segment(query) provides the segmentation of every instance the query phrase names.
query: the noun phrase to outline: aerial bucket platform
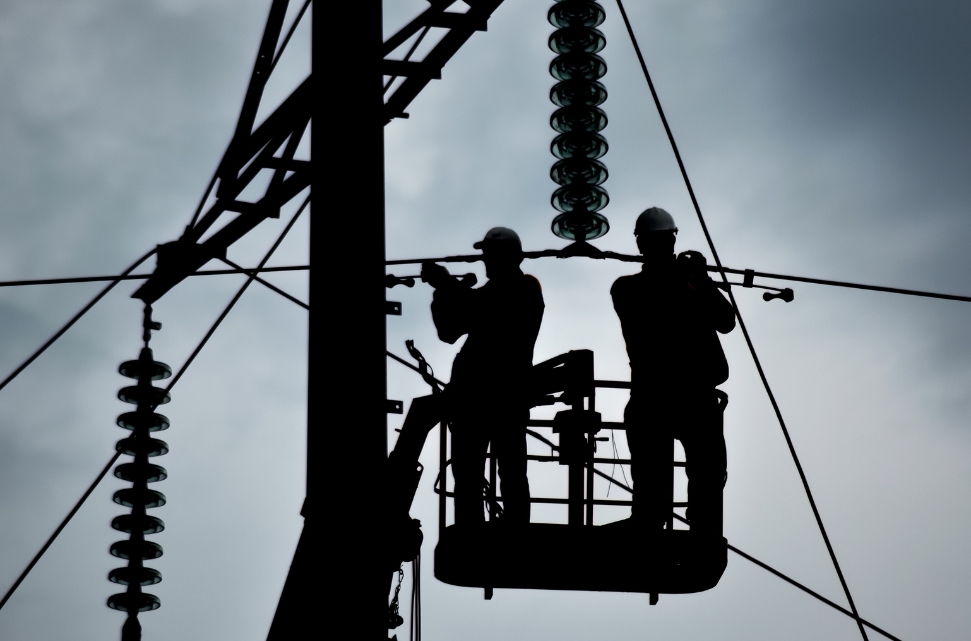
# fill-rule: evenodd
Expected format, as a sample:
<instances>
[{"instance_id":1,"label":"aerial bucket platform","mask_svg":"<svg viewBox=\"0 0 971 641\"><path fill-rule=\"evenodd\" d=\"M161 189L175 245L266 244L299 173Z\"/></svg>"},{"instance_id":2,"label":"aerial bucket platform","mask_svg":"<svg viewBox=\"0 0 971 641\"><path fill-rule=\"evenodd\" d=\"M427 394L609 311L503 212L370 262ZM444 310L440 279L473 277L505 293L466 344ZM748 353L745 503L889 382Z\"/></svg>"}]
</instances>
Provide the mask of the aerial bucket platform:
<instances>
[{"instance_id":1,"label":"aerial bucket platform","mask_svg":"<svg viewBox=\"0 0 971 641\"><path fill-rule=\"evenodd\" d=\"M673 501L674 472L685 463L674 461L674 439L671 443L671 484L663 489L672 507L664 529L649 531L626 521L594 526L595 506L631 506L631 501L593 497L594 479L598 475L629 491L627 487L595 468L595 464L624 464L630 460L596 456L597 433L603 428L624 430L624 423L603 423L595 409L596 388L630 388L630 383L593 380L593 352L579 349L534 366L540 394L535 405L565 403L573 407L558 413L553 420L531 420L529 434L551 446L554 456L528 456L528 460L568 466L567 498L531 497L532 504L566 504L568 523L505 524L498 516L502 499L495 494L496 461L491 452L484 500L488 507L489 520L481 524L447 524L447 499L455 495L442 486L448 470L448 429L440 430L440 470L436 491L439 495L439 541L435 551L435 577L451 585L483 588L488 599L496 588L650 593L652 604L660 593L682 594L705 591L717 585L727 565L727 541L722 537L720 501L716 530L674 529L674 510L687 504ZM545 437L534 428L551 428L558 444ZM727 404L727 395L718 390L719 417Z\"/></svg>"},{"instance_id":2,"label":"aerial bucket platform","mask_svg":"<svg viewBox=\"0 0 971 641\"><path fill-rule=\"evenodd\" d=\"M534 523L524 526L505 526L497 522L487 522L482 526L451 525L445 529L435 550L435 577L446 583L463 587L502 588L681 594L705 591L717 585L727 565L727 548L725 538L694 533L689 530L665 530L649 534L633 528L607 525L578 527L560 524Z\"/></svg>"}]
</instances>

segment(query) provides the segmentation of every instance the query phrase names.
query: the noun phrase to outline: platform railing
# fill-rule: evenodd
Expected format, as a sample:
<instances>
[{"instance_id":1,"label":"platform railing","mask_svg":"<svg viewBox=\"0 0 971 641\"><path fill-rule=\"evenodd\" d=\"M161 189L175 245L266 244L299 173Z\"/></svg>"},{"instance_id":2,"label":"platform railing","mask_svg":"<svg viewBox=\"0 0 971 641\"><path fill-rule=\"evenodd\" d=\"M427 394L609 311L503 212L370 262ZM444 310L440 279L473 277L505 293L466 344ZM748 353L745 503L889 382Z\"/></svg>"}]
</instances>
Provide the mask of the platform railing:
<instances>
[{"instance_id":1,"label":"platform railing","mask_svg":"<svg viewBox=\"0 0 971 641\"><path fill-rule=\"evenodd\" d=\"M634 492L632 488L594 467L598 464L622 465L631 463L631 459L608 457L596 457L595 452L597 443L607 440L597 439L594 432L589 434L586 446L591 454L580 464L572 463L580 468L572 470L573 478L568 498L531 496L530 504L567 505L571 515L581 514L581 519L571 518L569 524L591 526L594 522L594 505L621 507L634 505L631 500L594 498L594 480L598 476L629 493ZM447 499L455 497L455 493L448 490L447 473L452 461L448 457L448 427L446 423L440 423L439 470L434 489L439 496L439 532L440 538L447 524ZM483 494L489 520L496 518L495 506L503 501L497 490L497 462L491 447L487 454L488 472L483 481ZM560 454L560 445L531 429L527 429L527 435L549 446L554 454L548 456L529 454L526 460L535 462L565 464ZM593 380L593 388L630 389L632 383L624 381ZM556 428L554 420L540 419L530 419L527 423L528 428ZM609 430L625 431L628 427L622 422L600 422L598 431ZM586 407L578 408L595 411L596 403L595 392L587 398ZM672 508L682 508L687 506L686 502L672 501ZM683 461L672 461L674 468L686 466ZM577 488L576 477L582 473L582 484Z\"/></svg>"}]
</instances>

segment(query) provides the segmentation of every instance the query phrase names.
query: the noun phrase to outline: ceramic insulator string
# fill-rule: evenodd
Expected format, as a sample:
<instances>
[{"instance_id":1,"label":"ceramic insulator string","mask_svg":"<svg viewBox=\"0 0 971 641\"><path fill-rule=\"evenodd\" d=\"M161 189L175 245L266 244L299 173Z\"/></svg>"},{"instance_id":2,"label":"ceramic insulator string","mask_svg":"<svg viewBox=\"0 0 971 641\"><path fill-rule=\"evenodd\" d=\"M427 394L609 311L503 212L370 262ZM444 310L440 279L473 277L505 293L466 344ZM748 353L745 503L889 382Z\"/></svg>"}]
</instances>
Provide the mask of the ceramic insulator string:
<instances>
[{"instance_id":1,"label":"ceramic insulator string","mask_svg":"<svg viewBox=\"0 0 971 641\"><path fill-rule=\"evenodd\" d=\"M558 132L551 145L552 154L558 158L551 170L551 178L560 186L552 195L552 205L561 213L553 220L552 229L557 236L570 240L590 240L605 235L609 229L607 219L598 212L608 204L610 198L602 185L608 177L607 168L600 160L608 150L607 140L599 133L607 126L607 116L600 107L607 98L607 90L600 81L607 71L606 62L597 54L605 48L606 38L597 28L605 19L604 9L594 0L560 0L548 11L548 20L556 29L549 39L549 48L557 54L550 66L550 73L558 82L550 91L551 101L558 107L550 119L551 127Z\"/></svg>"},{"instance_id":2,"label":"ceramic insulator string","mask_svg":"<svg viewBox=\"0 0 971 641\"><path fill-rule=\"evenodd\" d=\"M131 435L118 441L115 449L121 454L133 457L133 461L119 464L113 475L133 485L114 492L113 499L115 503L131 508L131 513L115 517L111 523L112 529L129 534L129 538L110 545L110 554L128 561L127 566L112 570L107 577L111 582L127 586L127 591L110 596L107 605L111 608L129 613L122 632L122 641L140 639L140 625L137 620L138 613L157 609L160 605L159 597L142 591L142 587L160 583L160 571L144 566L144 562L162 556L162 546L144 537L163 531L165 525L161 519L147 514L146 510L164 505L166 501L164 494L147 486L165 479L167 474L164 468L148 460L168 453L168 445L150 434L169 428L169 419L155 412L156 406L169 402L170 398L166 390L153 386L152 381L169 378L173 373L168 365L154 360L152 350L147 346L152 330L161 328L160 324L151 321L151 307L146 309L143 337L145 342L138 359L121 363L119 373L136 381L135 385L122 388L117 395L121 401L135 405L135 410L121 414L116 421L119 426L131 431Z\"/></svg>"}]
</instances>

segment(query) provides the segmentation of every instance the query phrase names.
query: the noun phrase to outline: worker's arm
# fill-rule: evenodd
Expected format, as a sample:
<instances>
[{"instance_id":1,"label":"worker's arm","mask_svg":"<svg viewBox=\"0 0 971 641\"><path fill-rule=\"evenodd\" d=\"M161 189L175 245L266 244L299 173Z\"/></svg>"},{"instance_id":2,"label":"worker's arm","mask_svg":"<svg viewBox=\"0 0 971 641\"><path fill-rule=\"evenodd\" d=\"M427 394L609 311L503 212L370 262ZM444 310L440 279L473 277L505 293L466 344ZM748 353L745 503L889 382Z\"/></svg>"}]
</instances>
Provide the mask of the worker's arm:
<instances>
[{"instance_id":1,"label":"worker's arm","mask_svg":"<svg viewBox=\"0 0 971 641\"><path fill-rule=\"evenodd\" d=\"M526 275L524 279L527 296L527 305L525 331L525 340L531 352L539 333L545 308L545 303L543 298L541 285L535 277L531 275Z\"/></svg>"},{"instance_id":2,"label":"worker's arm","mask_svg":"<svg viewBox=\"0 0 971 641\"><path fill-rule=\"evenodd\" d=\"M707 305L709 309L709 316L713 322L714 327L719 333L726 334L730 332L735 328L736 320L735 311L731 303L727 300L722 292L715 287L710 278L706 276L708 282L711 286L709 291L706 292Z\"/></svg>"},{"instance_id":3,"label":"worker's arm","mask_svg":"<svg viewBox=\"0 0 971 641\"><path fill-rule=\"evenodd\" d=\"M733 330L736 322L734 308L714 284L707 271L707 260L701 252L689 251L678 255L678 261L683 264L688 274L690 283L699 295L707 317L713 328L719 333L726 334Z\"/></svg>"},{"instance_id":4,"label":"worker's arm","mask_svg":"<svg viewBox=\"0 0 971 641\"><path fill-rule=\"evenodd\" d=\"M471 290L455 279L445 267L432 263L424 263L421 274L422 280L430 284L435 290L431 307L432 315L440 340L453 345L463 335L469 331L469 314Z\"/></svg>"},{"instance_id":5,"label":"worker's arm","mask_svg":"<svg viewBox=\"0 0 971 641\"><path fill-rule=\"evenodd\" d=\"M634 317L643 317L643 313L638 316L637 311L646 305L646 301L632 284L631 276L623 276L614 283L610 291L614 308L620 322L623 335L629 352L637 351L641 337L638 333L637 323Z\"/></svg>"}]
</instances>

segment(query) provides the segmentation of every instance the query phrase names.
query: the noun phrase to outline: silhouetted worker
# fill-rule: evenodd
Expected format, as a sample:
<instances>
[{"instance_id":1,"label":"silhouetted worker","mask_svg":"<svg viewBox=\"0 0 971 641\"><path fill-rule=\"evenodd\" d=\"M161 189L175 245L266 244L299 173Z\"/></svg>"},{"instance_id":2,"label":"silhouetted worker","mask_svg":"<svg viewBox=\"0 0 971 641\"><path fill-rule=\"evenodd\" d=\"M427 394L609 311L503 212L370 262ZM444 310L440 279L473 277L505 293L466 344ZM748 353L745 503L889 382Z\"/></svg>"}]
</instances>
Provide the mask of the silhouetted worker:
<instances>
[{"instance_id":1,"label":"silhouetted worker","mask_svg":"<svg viewBox=\"0 0 971 641\"><path fill-rule=\"evenodd\" d=\"M689 508L687 515L693 530L720 530L721 494L727 475L725 443L714 388L729 378L728 364L716 333L726 334L735 327L734 310L708 276L706 258L698 252L685 252L676 257L674 251L677 228L671 214L659 208L649 208L638 217L634 232L644 263L640 273L619 278L611 288L614 307L620 319L630 361L632 389L625 415L635 489L633 497L632 522L657 530L670 518L671 509L673 438L680 440L685 450Z\"/></svg>"},{"instance_id":2,"label":"silhouetted worker","mask_svg":"<svg viewBox=\"0 0 971 641\"><path fill-rule=\"evenodd\" d=\"M423 264L421 277L436 289L432 305L432 314L440 339L451 344L467 333L468 338L453 363L451 379L444 393L447 414L452 430L452 468L455 481L455 523L483 521L484 468L487 448L490 443L498 464L504 521L522 523L529 522L530 505L526 466L526 425L529 415L529 385L534 347L545 307L540 284L535 277L524 274L519 267L523 259L521 241L513 230L497 226L472 247L482 250L488 282L481 287L473 289L456 280L444 267L431 263Z\"/></svg>"}]
</instances>

